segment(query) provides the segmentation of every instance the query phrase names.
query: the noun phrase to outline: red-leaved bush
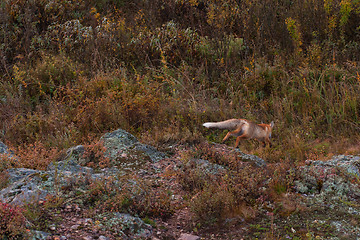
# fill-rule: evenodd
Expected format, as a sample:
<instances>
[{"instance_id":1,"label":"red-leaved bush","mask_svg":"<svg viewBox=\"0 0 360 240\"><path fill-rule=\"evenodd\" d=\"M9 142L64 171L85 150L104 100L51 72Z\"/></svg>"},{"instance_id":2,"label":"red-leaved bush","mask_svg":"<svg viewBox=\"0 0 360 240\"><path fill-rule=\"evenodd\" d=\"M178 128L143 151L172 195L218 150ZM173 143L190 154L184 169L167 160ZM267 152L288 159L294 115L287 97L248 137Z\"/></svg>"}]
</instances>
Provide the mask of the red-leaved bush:
<instances>
[{"instance_id":1,"label":"red-leaved bush","mask_svg":"<svg viewBox=\"0 0 360 240\"><path fill-rule=\"evenodd\" d=\"M3 239L23 239L25 236L26 231L25 228L25 218L22 213L24 211L20 208L6 203L0 202L0 238Z\"/></svg>"}]
</instances>

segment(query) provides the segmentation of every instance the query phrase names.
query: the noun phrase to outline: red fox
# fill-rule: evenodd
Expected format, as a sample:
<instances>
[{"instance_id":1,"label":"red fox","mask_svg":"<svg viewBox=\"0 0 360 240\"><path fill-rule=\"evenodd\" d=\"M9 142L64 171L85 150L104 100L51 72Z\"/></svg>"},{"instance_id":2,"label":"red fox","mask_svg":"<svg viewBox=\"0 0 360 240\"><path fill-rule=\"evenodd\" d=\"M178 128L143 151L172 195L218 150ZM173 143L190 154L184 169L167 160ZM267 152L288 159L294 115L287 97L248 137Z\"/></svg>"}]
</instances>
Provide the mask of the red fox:
<instances>
[{"instance_id":1,"label":"red fox","mask_svg":"<svg viewBox=\"0 0 360 240\"><path fill-rule=\"evenodd\" d=\"M224 142L231 136L237 137L236 141L235 148L237 148L241 139L250 139L254 138L263 143L264 148L266 146L266 142L269 143L270 147L272 146L270 139L271 137L272 128L275 126L273 121L269 124L257 124L251 121L244 119L230 119L225 121L219 122L208 122L203 124L204 127L211 128L234 130L235 131L228 132L222 141Z\"/></svg>"}]
</instances>

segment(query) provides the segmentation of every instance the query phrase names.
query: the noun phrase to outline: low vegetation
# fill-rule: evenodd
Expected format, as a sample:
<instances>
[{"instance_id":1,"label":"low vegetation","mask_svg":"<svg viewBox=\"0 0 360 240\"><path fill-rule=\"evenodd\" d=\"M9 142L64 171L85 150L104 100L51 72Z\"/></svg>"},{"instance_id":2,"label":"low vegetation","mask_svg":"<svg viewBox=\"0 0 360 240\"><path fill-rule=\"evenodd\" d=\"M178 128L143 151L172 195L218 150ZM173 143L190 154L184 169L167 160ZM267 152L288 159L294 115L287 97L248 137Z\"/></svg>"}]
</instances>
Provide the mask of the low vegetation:
<instances>
[{"instance_id":1,"label":"low vegetation","mask_svg":"<svg viewBox=\"0 0 360 240\"><path fill-rule=\"evenodd\" d=\"M119 1L7 0L0 2L0 138L18 158L0 157L0 171L15 167L20 167L44 170L51 162L61 159L67 149L79 144L86 146L87 167L109 167L113 164L103 155L104 149L96 141L105 133L120 128L127 130L144 142L170 154L177 154L172 147L179 144L187 150L180 154L182 162L200 158L225 167L228 171L213 175L199 171L188 165L174 174L188 196L187 206L191 209L200 225L193 229L219 224L233 213L251 220L260 213L259 206L268 200L278 207L270 213L285 215L300 209L287 209L284 194L290 192L295 176L294 170L308 159L324 159L336 154L359 154L360 142L360 2L347 0L301 1L244 1L222 0ZM141 186L149 191L135 196L131 184L118 193L105 183L97 182L89 184L89 194L83 195L84 206L131 213L144 218L169 218L179 207L172 204L171 196L163 185L153 189L153 183L144 181ZM244 141L239 145L242 151L261 157L270 165L266 172L259 173L255 166L241 164L234 155L220 152L207 142L220 142L226 132L202 127L203 122L224 120L230 118L245 118L260 123L276 122L273 132L273 148L264 148L254 141ZM0 202L0 210L9 217L0 221L0 236L15 237L26 234L24 218L30 218L31 212L44 211L44 206L33 206L26 211L12 207ZM0 186L7 186L7 177L3 173L0 178ZM230 147L235 143L228 141Z\"/></svg>"}]
</instances>

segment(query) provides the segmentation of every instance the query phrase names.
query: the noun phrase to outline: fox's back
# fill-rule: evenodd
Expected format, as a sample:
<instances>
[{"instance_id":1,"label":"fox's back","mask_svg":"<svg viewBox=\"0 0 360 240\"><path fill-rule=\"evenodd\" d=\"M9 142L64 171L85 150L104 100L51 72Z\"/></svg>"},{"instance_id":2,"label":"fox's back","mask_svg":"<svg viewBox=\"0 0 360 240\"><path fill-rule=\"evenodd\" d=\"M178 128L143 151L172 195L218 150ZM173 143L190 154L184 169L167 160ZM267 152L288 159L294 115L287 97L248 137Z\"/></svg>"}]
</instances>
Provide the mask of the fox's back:
<instances>
[{"instance_id":1,"label":"fox's back","mask_svg":"<svg viewBox=\"0 0 360 240\"><path fill-rule=\"evenodd\" d=\"M247 134L249 137L250 138L254 138L261 139L265 138L269 136L271 132L271 128L269 124L257 124L253 122L249 121L248 124Z\"/></svg>"},{"instance_id":2,"label":"fox's back","mask_svg":"<svg viewBox=\"0 0 360 240\"><path fill-rule=\"evenodd\" d=\"M271 132L274 125L273 121L269 124L257 124L251 121L244 119L230 119L220 122L208 122L203 124L204 127L211 128L228 129L233 131L228 132L224 138L223 137L223 142L227 140L231 136L237 137L235 147L238 147L240 139L249 139L254 138L264 143L264 147L268 142L271 148L271 140L270 142Z\"/></svg>"}]
</instances>

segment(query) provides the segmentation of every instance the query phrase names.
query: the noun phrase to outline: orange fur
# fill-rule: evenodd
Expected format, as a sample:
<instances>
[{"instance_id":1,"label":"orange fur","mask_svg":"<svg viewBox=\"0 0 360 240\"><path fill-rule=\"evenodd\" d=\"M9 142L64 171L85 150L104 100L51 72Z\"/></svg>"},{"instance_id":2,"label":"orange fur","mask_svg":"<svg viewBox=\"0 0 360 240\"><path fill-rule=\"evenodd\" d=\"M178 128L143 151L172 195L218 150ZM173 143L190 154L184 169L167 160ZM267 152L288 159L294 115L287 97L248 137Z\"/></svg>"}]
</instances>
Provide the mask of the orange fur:
<instances>
[{"instance_id":1,"label":"orange fur","mask_svg":"<svg viewBox=\"0 0 360 240\"><path fill-rule=\"evenodd\" d=\"M271 141L270 141L272 129L274 126L274 121L269 124L257 124L251 121L244 119L230 119L225 121L219 122L212 122L204 123L203 126L210 128L228 129L233 131L228 132L224 138L222 142L224 142L231 136L236 137L236 142L235 147L238 147L240 140L245 139L256 139L264 144L264 148L267 142L272 147Z\"/></svg>"}]
</instances>

